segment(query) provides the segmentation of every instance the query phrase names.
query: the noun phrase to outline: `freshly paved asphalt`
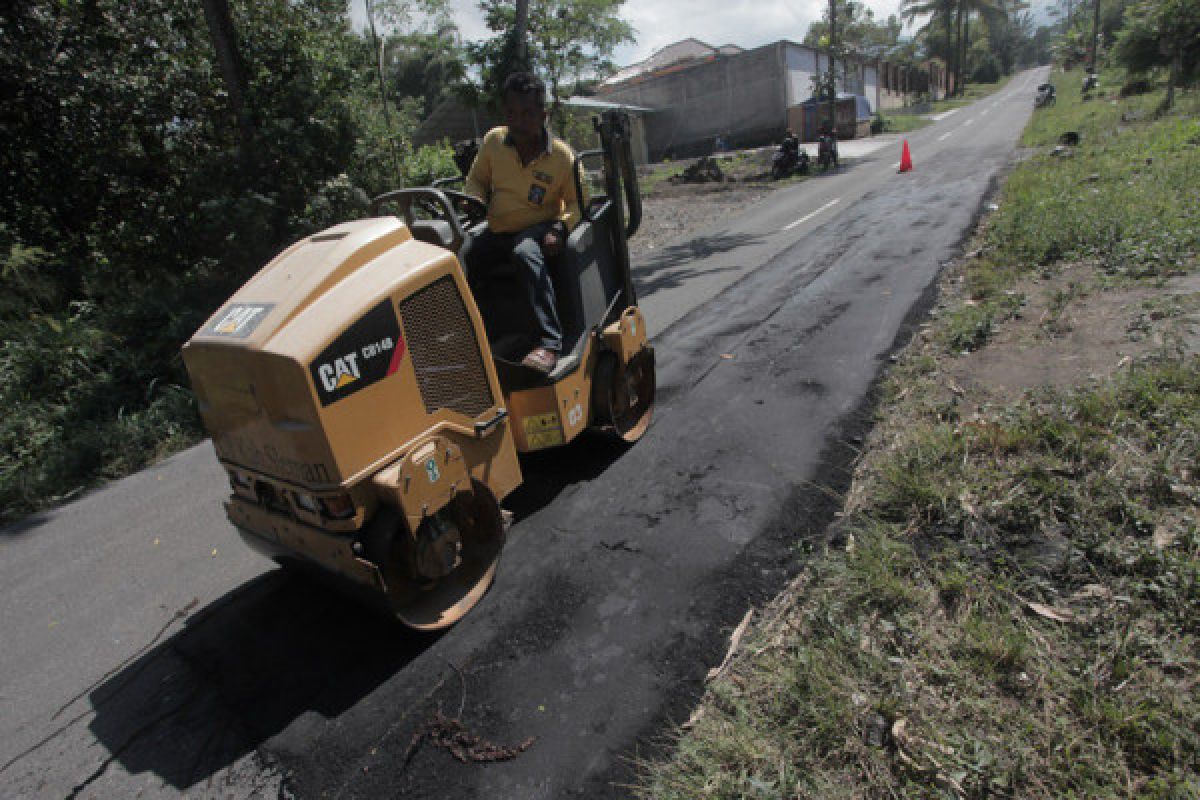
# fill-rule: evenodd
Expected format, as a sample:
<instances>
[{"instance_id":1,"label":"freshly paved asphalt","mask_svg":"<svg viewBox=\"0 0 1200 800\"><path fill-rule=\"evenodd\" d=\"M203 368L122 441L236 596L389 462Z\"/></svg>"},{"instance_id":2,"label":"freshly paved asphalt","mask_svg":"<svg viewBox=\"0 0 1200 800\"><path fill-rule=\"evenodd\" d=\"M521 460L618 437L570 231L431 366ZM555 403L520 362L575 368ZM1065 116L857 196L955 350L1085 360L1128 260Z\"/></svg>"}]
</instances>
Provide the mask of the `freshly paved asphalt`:
<instances>
[{"instance_id":1,"label":"freshly paved asphalt","mask_svg":"<svg viewBox=\"0 0 1200 800\"><path fill-rule=\"evenodd\" d=\"M651 752L699 695L706 670L721 659L732 627L748 607L764 602L794 574L835 510L826 489L843 487L879 369L927 308L939 266L954 256L992 183L1012 157L1042 71L1018 75L1005 90L908 135L916 171L898 176L898 139L837 172L785 189L703 236L664 245L636 268L642 307L656 334L660 390L656 421L641 443L625 451L595 437L525 461L526 483L510 500L517 517L494 588L467 619L441 636L418 636L371 615L332 592L283 576L237 541L219 506L227 487L207 443L0 533L0 797L335 797L540 798L625 796L633 759ZM415 738L438 709L497 745L533 744L514 760L495 764L458 763L444 750Z\"/></svg>"}]
</instances>

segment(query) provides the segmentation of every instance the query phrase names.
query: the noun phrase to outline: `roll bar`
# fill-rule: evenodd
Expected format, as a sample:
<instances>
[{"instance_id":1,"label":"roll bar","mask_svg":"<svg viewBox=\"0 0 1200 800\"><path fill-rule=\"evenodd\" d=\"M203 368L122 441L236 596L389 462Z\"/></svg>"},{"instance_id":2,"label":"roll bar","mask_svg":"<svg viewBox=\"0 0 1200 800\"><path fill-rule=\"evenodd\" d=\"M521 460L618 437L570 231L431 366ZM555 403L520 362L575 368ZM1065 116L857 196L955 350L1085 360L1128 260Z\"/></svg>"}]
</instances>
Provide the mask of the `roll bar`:
<instances>
[{"instance_id":1,"label":"roll bar","mask_svg":"<svg viewBox=\"0 0 1200 800\"><path fill-rule=\"evenodd\" d=\"M593 119L594 126L600 137L607 199L613 206L613 242L615 253L622 275L626 306L636 305L636 294L633 285L627 239L638 231L642 216L642 207L636 172L632 162L632 152L630 140L630 123L628 114L620 110L610 110Z\"/></svg>"},{"instance_id":2,"label":"roll bar","mask_svg":"<svg viewBox=\"0 0 1200 800\"><path fill-rule=\"evenodd\" d=\"M465 240L466 234L450 200L442 190L436 188L418 187L390 191L372 199L369 208L369 216L378 216L381 207L387 203L396 203L406 224L411 225L414 219L412 208L414 202L422 200L429 201L441 208L443 218L451 227L453 242L453 248L457 253Z\"/></svg>"}]
</instances>

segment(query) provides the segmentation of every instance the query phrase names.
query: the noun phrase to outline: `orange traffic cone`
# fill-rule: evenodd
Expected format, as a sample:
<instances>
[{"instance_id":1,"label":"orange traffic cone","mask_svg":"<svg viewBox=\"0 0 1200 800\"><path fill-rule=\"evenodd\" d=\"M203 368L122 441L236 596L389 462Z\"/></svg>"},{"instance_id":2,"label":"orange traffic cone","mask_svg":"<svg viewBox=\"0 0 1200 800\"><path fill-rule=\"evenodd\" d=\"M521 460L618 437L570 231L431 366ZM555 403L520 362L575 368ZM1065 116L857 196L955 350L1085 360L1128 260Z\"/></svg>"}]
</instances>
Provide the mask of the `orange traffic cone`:
<instances>
[{"instance_id":1,"label":"orange traffic cone","mask_svg":"<svg viewBox=\"0 0 1200 800\"><path fill-rule=\"evenodd\" d=\"M902 173L912 170L913 166L908 142L905 139L903 142L902 155L899 168L899 172Z\"/></svg>"}]
</instances>

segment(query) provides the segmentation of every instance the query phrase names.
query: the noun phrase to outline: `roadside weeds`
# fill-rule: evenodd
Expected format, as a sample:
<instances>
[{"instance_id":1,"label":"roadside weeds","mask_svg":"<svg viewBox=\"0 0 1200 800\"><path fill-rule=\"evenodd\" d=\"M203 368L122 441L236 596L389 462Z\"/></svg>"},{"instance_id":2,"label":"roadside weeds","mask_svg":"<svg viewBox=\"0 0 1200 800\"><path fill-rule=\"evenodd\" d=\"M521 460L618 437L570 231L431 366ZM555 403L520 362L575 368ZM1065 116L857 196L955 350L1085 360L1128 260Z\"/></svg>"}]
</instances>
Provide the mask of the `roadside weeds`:
<instances>
[{"instance_id":1,"label":"roadside weeds","mask_svg":"<svg viewBox=\"0 0 1200 800\"><path fill-rule=\"evenodd\" d=\"M1194 797L1200 794L1200 647L1200 354L1200 269L1200 98L1191 93L1176 113L1158 119L1151 113L1158 96L1081 103L1076 73L1054 79L1062 88L1058 107L1039 112L1024 136L1036 153L1014 172L962 260L943 274L938 309L881 383L878 416L827 551L811 560L790 588L759 615L679 736L668 761L643 764L638 796L660 798L1021 797ZM1049 155L1065 129L1081 133L1070 156Z\"/></svg>"}]
</instances>

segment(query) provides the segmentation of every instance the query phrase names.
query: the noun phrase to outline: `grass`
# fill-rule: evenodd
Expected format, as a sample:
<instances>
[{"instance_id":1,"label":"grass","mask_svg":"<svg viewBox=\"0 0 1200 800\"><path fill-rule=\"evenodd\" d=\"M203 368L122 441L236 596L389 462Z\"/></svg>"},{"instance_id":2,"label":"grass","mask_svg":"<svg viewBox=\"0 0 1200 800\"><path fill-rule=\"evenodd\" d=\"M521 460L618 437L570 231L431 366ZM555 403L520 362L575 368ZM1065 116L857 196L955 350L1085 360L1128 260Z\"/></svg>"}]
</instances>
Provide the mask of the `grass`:
<instances>
[{"instance_id":1,"label":"grass","mask_svg":"<svg viewBox=\"0 0 1200 800\"><path fill-rule=\"evenodd\" d=\"M1014 173L979 238L984 253L962 266L968 304L939 315L883 381L877 427L827 551L809 560L801 576L748 633L729 673L708 687L696 725L679 733L670 758L644 764L636 794L646 798L1195 798L1200 791L1200 357L1165 347L1109 379L1060 390L1040 389L965 418L943 402L942 366L963 349L982 347L1022 302L1010 289L1022 275L1055 270L1063 258L1087 258L1099 287L1154 286L1195 265L1194 205L1180 209L1191 187L1176 174L1194 169L1194 105L1169 116L1128 118L1131 109L1153 108L1159 97L1083 105L1065 77L1057 108L1038 113L1025 138L1038 152ZM1141 305L1149 321L1187 314L1195 302L1166 296ZM1089 215L1104 215L1122 237L1098 240L1069 230ZM1046 156L1064 126L1085 133L1071 160ZM1066 193L1083 206L1065 220L1028 219ZM1079 289L1070 283L1049 299L1050 322L1073 302ZM1137 203L1154 202L1154 219Z\"/></svg>"},{"instance_id":2,"label":"grass","mask_svg":"<svg viewBox=\"0 0 1200 800\"><path fill-rule=\"evenodd\" d=\"M1033 153L1030 159L1007 179L1001 212L989 218L978 259L966 276L970 303L948 314L939 337L950 353L977 349L987 343L996 326L1014 313L1013 299L1004 292L1020 276L1038 272L1050 274L1060 262L1085 260L1098 266L1097 281L1103 285L1154 284L1196 270L1200 237L1200 97L1193 93L1183 96L1175 113L1161 118L1154 115L1162 92L1136 97L1114 104L1101 99L1082 102L1079 91L1081 72L1056 78L1061 87L1056 107L1036 112L1021 141ZM1080 145L1056 152L1060 137L1067 130L1080 134Z\"/></svg>"}]
</instances>

